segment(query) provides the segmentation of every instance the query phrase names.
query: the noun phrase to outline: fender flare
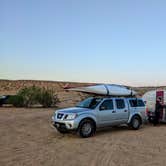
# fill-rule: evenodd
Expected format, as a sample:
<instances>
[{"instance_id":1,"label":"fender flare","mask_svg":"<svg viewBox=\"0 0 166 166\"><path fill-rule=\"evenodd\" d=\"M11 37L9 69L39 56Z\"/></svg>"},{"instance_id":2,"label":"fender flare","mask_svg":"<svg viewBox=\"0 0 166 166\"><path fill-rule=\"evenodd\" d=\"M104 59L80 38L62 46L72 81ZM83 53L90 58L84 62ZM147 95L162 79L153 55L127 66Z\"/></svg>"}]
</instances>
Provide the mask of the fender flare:
<instances>
[{"instance_id":1,"label":"fender flare","mask_svg":"<svg viewBox=\"0 0 166 166\"><path fill-rule=\"evenodd\" d=\"M135 117L136 116L140 118L141 122L142 125L142 120L143 122L141 115L138 113L134 113L136 114L133 114L129 117L128 124L130 124L134 116Z\"/></svg>"},{"instance_id":2,"label":"fender flare","mask_svg":"<svg viewBox=\"0 0 166 166\"><path fill-rule=\"evenodd\" d=\"M80 118L79 124L80 126L80 124L83 120L88 119L93 121L95 125L96 128L97 126L97 120L95 116L88 114L81 114L79 118Z\"/></svg>"}]
</instances>

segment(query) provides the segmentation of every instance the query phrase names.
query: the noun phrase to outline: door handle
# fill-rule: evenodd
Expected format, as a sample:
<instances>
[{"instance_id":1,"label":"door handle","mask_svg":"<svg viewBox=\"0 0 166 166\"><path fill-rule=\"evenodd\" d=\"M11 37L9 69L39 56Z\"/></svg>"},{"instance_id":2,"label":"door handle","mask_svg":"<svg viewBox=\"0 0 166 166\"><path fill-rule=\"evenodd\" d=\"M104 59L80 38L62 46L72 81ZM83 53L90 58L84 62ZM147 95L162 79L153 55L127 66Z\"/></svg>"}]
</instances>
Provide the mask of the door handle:
<instances>
[{"instance_id":1,"label":"door handle","mask_svg":"<svg viewBox=\"0 0 166 166\"><path fill-rule=\"evenodd\" d=\"M112 113L116 113L115 109L113 112L112 110Z\"/></svg>"},{"instance_id":2,"label":"door handle","mask_svg":"<svg viewBox=\"0 0 166 166\"><path fill-rule=\"evenodd\" d=\"M127 110L124 110L124 112L127 112Z\"/></svg>"}]
</instances>

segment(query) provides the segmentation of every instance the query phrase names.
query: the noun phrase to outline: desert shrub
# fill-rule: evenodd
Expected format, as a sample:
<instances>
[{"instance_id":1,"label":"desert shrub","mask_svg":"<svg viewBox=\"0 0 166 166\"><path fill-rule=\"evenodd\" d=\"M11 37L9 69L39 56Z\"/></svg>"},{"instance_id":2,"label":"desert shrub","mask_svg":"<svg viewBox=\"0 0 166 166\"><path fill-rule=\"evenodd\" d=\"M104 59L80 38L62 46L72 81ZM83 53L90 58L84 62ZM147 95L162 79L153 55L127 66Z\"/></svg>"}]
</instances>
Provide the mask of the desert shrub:
<instances>
[{"instance_id":1,"label":"desert shrub","mask_svg":"<svg viewBox=\"0 0 166 166\"><path fill-rule=\"evenodd\" d=\"M10 103L17 107L31 107L33 105L39 104L43 106L44 107L48 107L55 106L58 101L57 95L54 94L54 91L49 89L37 87L36 86L32 86L30 87L26 87L20 90L17 94L17 95L11 97L9 100Z\"/></svg>"},{"instance_id":2,"label":"desert shrub","mask_svg":"<svg viewBox=\"0 0 166 166\"><path fill-rule=\"evenodd\" d=\"M48 89L44 88L42 90L41 88L40 94L38 100L39 98L39 103L44 107L50 107L56 105L56 104L58 101L57 95L54 95L54 94L53 90Z\"/></svg>"},{"instance_id":3,"label":"desert shrub","mask_svg":"<svg viewBox=\"0 0 166 166\"><path fill-rule=\"evenodd\" d=\"M15 96L10 96L8 99L7 103L10 104L11 104L16 107L23 107L24 105L24 101L23 97L18 95L13 95Z\"/></svg>"},{"instance_id":4,"label":"desert shrub","mask_svg":"<svg viewBox=\"0 0 166 166\"><path fill-rule=\"evenodd\" d=\"M34 86L30 86L32 87L26 87L22 89L18 92L18 96L21 96L23 99L23 104L25 107L29 107L35 104L36 104L40 103L38 101L40 97L41 93L41 88Z\"/></svg>"}]
</instances>

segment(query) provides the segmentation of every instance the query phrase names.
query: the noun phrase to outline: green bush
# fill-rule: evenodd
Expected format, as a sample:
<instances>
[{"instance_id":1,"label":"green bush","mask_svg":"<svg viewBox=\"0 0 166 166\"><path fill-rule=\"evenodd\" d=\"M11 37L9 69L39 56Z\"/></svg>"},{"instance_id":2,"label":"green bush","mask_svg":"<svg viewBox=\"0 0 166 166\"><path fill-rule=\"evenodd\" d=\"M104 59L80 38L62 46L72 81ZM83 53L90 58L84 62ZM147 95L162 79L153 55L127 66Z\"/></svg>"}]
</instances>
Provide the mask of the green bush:
<instances>
[{"instance_id":1,"label":"green bush","mask_svg":"<svg viewBox=\"0 0 166 166\"><path fill-rule=\"evenodd\" d=\"M18 96L21 96L23 99L23 104L25 107L29 107L35 104L36 104L40 103L38 102L41 94L41 88L34 86L30 86L32 87L26 87L22 89L18 92Z\"/></svg>"},{"instance_id":2,"label":"green bush","mask_svg":"<svg viewBox=\"0 0 166 166\"><path fill-rule=\"evenodd\" d=\"M51 90L43 88L41 91L40 95L39 96L39 102L42 106L43 104L43 107L51 107L51 106L56 104L58 100L56 95L53 94L55 93Z\"/></svg>"},{"instance_id":3,"label":"green bush","mask_svg":"<svg viewBox=\"0 0 166 166\"><path fill-rule=\"evenodd\" d=\"M18 95L13 95L15 96L10 96L8 100L8 103L11 104L16 107L23 107L24 105L24 101L23 97Z\"/></svg>"},{"instance_id":4,"label":"green bush","mask_svg":"<svg viewBox=\"0 0 166 166\"><path fill-rule=\"evenodd\" d=\"M32 86L30 87L26 87L20 90L17 94L17 95L11 97L9 102L15 106L18 107L31 107L31 106L40 104L41 105L44 107L48 107L55 106L58 101L57 95L54 94L54 91L49 89L37 87L36 86Z\"/></svg>"}]
</instances>

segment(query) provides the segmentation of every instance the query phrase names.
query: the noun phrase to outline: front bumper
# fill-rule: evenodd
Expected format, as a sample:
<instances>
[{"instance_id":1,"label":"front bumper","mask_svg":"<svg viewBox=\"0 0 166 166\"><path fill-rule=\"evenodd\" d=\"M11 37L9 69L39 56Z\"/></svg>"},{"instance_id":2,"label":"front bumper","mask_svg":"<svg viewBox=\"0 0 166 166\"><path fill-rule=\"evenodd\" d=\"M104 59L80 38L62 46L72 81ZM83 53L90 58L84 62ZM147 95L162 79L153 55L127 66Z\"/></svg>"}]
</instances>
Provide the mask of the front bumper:
<instances>
[{"instance_id":1,"label":"front bumper","mask_svg":"<svg viewBox=\"0 0 166 166\"><path fill-rule=\"evenodd\" d=\"M52 119L52 125L56 128L61 128L67 130L76 130L78 127L79 123L76 119L72 120L61 120L55 119L53 116Z\"/></svg>"},{"instance_id":2,"label":"front bumper","mask_svg":"<svg viewBox=\"0 0 166 166\"><path fill-rule=\"evenodd\" d=\"M65 130L67 130L66 125L62 123L53 122L52 124L55 128Z\"/></svg>"}]
</instances>

